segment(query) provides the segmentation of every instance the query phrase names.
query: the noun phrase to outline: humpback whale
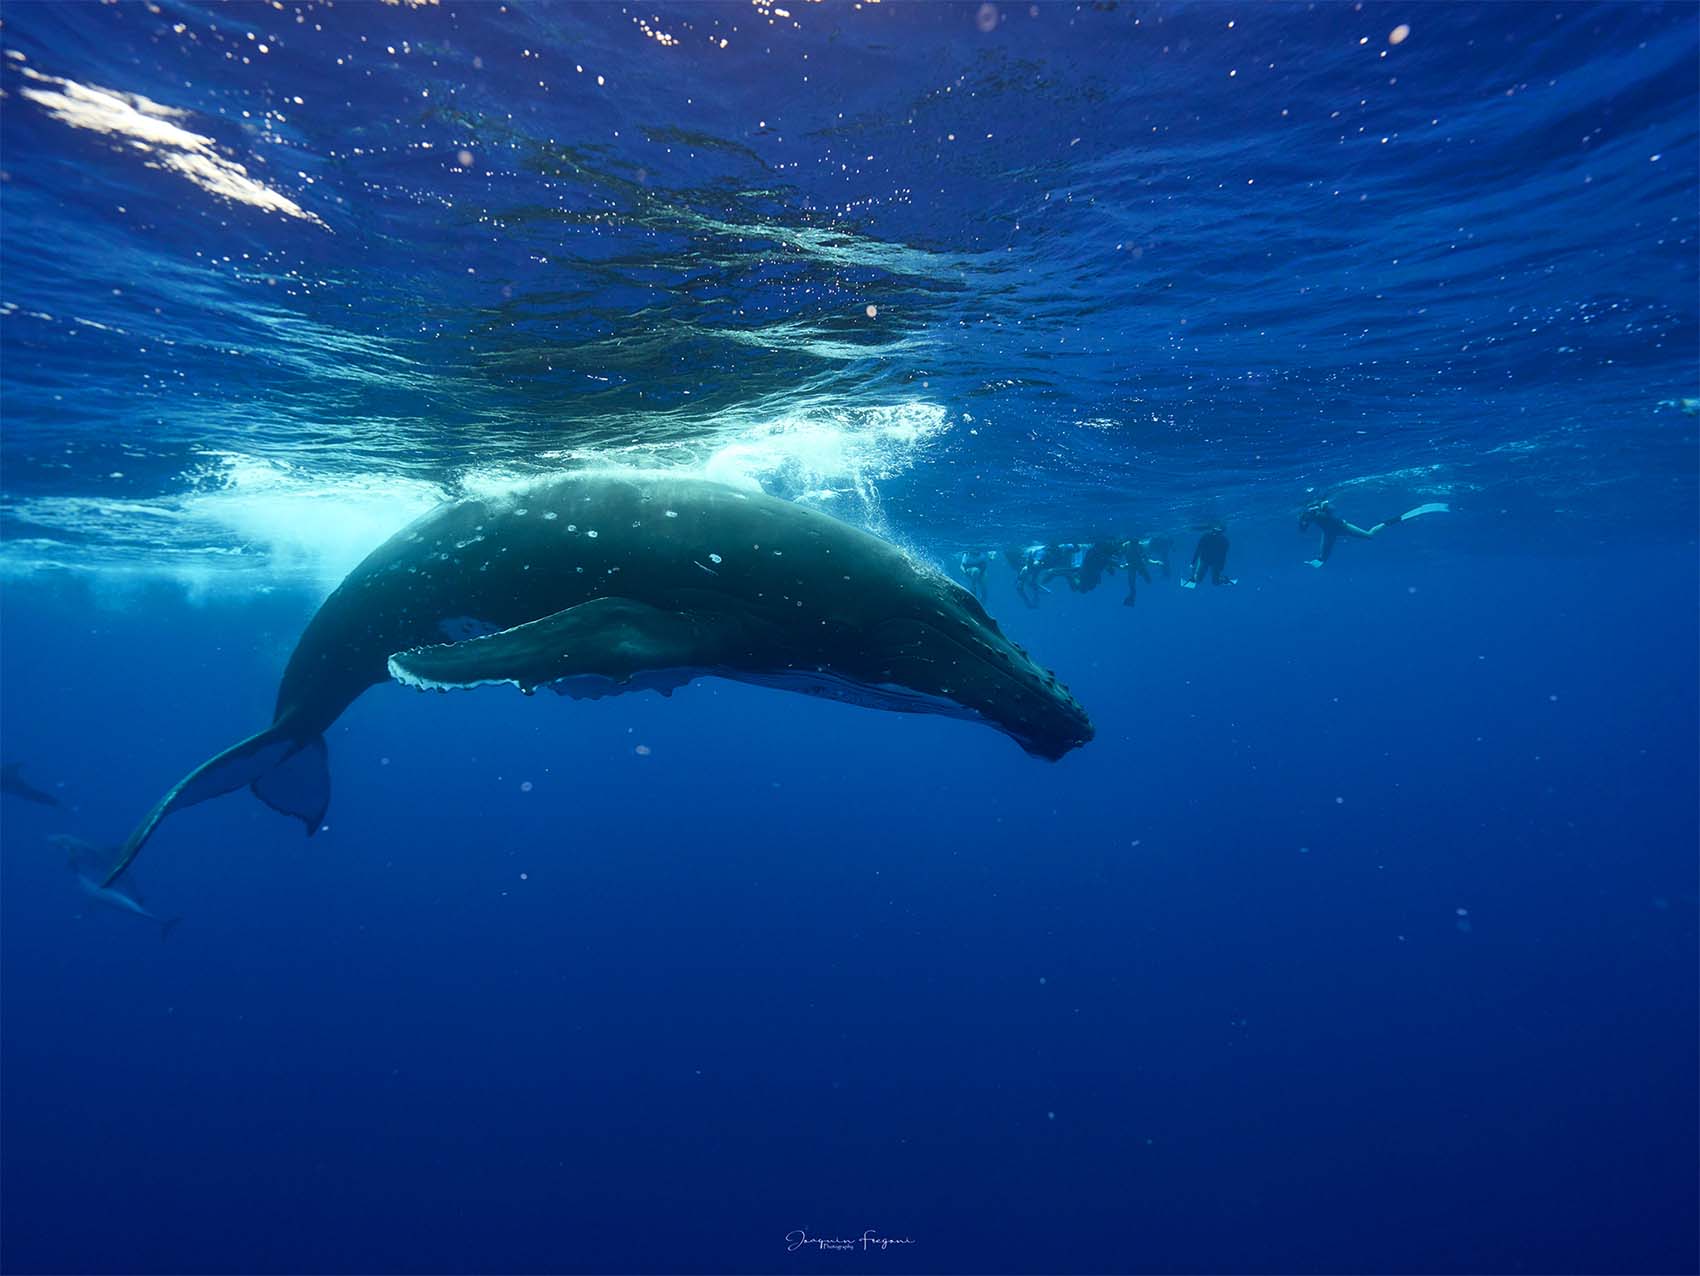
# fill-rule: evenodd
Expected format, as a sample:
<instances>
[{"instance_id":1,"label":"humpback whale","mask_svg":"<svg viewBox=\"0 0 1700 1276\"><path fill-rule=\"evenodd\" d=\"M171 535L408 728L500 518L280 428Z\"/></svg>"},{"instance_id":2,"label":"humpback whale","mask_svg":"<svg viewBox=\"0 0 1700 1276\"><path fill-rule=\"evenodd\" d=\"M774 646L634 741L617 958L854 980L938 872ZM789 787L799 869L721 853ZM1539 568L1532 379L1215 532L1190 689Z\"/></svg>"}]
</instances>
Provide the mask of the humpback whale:
<instances>
[{"instance_id":1,"label":"humpback whale","mask_svg":"<svg viewBox=\"0 0 1700 1276\"><path fill-rule=\"evenodd\" d=\"M415 688L445 690L499 683L587 698L649 688L666 693L700 676L717 676L902 712L936 713L983 721L1008 735L1029 753L1052 761L1092 739L1093 725L1066 688L1005 636L969 591L870 533L790 502L701 479L638 473L574 473L507 494L453 501L423 516L374 551L343 580L308 623L283 673L272 724L209 760L168 791L132 832L105 879L108 885L124 873L167 814L245 786L273 809L302 820L310 836L322 825L330 792L324 732L365 689L392 678Z\"/></svg>"}]
</instances>

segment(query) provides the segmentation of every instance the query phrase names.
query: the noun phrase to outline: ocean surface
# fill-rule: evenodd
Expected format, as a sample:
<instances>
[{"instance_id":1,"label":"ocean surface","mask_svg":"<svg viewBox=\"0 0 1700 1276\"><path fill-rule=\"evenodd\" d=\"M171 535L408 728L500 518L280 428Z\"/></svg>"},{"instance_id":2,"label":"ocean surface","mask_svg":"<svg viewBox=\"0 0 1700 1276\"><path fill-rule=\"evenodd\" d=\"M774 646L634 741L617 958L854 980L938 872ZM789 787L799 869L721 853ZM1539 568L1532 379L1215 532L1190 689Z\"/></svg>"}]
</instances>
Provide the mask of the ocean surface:
<instances>
[{"instance_id":1,"label":"ocean surface","mask_svg":"<svg viewBox=\"0 0 1700 1276\"><path fill-rule=\"evenodd\" d=\"M1700 1148L1700 675L1700 9L1691 4L356 3L121 3L0 6L0 944L0 1267L13 1272L1696 1272ZM316 837L241 793L172 816L123 881L156 921L79 892L66 847L107 855L190 768L269 723L279 674L317 605L373 547L442 500L508 495L543 476L618 466L698 474L824 510L954 574L964 550L994 550L985 606L1091 713L1097 739L1052 765L975 722L877 711L725 680L596 700L374 687L327 732L333 800ZM1079 592L1059 577L1028 607L1002 550L1153 536L1173 540L1173 573ZM1431 501L1451 508L1339 546L1321 571L1298 515L1322 496L1363 527ZM1233 587L1180 588L1196 539L1225 526Z\"/></svg>"}]
</instances>

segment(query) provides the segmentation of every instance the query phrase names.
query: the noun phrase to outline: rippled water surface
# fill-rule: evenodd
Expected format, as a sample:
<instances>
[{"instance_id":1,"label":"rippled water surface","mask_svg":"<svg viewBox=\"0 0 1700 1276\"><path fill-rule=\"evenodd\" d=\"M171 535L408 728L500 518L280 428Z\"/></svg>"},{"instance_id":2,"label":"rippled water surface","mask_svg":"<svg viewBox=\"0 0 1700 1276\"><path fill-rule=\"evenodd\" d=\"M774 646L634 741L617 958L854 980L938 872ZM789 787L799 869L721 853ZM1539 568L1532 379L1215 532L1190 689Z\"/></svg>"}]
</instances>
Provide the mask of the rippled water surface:
<instances>
[{"instance_id":1,"label":"rippled water surface","mask_svg":"<svg viewBox=\"0 0 1700 1276\"><path fill-rule=\"evenodd\" d=\"M1225 515L1287 517L1314 488L1456 499L1510 536L1682 535L1695 517L1694 418L1662 404L1697 392L1695 20L1687 6L1387 6L837 5L756 6L17 5L5 15L5 565L190 575L339 571L398 520L449 493L602 459L707 469L829 502L939 552L985 538L1077 535Z\"/></svg>"}]
</instances>

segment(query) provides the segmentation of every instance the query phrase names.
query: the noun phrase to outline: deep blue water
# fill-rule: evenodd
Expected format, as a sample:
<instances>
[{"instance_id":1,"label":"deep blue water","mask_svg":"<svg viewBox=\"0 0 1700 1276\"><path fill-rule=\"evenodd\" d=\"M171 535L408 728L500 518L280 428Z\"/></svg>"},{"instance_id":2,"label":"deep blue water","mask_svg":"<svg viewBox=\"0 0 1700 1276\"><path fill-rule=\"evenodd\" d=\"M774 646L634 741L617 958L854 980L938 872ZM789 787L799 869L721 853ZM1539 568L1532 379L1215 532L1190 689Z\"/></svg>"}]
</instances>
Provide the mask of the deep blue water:
<instances>
[{"instance_id":1,"label":"deep blue water","mask_svg":"<svg viewBox=\"0 0 1700 1276\"><path fill-rule=\"evenodd\" d=\"M7 5L0 23L0 753L62 806L0 796L0 1265L9 1271L1695 1271L1700 1265L1698 418L1681 403L1700 394L1700 11L1691 5L818 5ZM133 873L174 932L87 904L50 835L114 845L186 770L269 721L279 673L313 610L363 554L435 502L610 463L698 472L822 508L948 568L965 547L1169 532L1184 560L1201 523L1227 523L1237 588L1062 588L1028 610L999 563L987 607L1092 713L1097 739L1052 766L979 724L873 711L720 680L597 701L374 688L328 732L334 799L318 837L238 794L172 816ZM1311 566L1294 516L1320 493L1364 524L1429 500L1453 506ZM790 1249L786 1236L861 1237L910 1240L883 1252Z\"/></svg>"}]
</instances>

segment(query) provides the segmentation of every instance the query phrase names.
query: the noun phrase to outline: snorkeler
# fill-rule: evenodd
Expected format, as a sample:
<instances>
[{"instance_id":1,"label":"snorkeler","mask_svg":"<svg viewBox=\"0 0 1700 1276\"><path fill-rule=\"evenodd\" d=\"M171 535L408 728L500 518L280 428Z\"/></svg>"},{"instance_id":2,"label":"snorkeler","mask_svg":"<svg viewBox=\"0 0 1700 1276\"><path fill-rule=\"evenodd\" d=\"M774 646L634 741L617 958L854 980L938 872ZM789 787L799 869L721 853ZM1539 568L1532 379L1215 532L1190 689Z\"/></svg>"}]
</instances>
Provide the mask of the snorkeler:
<instances>
[{"instance_id":1,"label":"snorkeler","mask_svg":"<svg viewBox=\"0 0 1700 1276\"><path fill-rule=\"evenodd\" d=\"M1090 592L1100 584L1105 573L1115 571L1118 559L1123 551L1124 543L1113 539L1100 539L1087 544L1077 557L1077 565L1069 575L1071 587L1077 592Z\"/></svg>"},{"instance_id":2,"label":"snorkeler","mask_svg":"<svg viewBox=\"0 0 1700 1276\"><path fill-rule=\"evenodd\" d=\"M1082 545L1072 542L1049 544L1043 547L1042 572L1038 580L1042 587L1058 577L1065 578L1072 589L1078 589L1077 580L1083 554Z\"/></svg>"},{"instance_id":3,"label":"snorkeler","mask_svg":"<svg viewBox=\"0 0 1700 1276\"><path fill-rule=\"evenodd\" d=\"M1040 577L1046 558L1046 546L1035 545L1019 549L1004 550L1005 559L1015 571L1015 584L1018 595L1029 608L1038 607L1038 595L1043 589Z\"/></svg>"},{"instance_id":4,"label":"snorkeler","mask_svg":"<svg viewBox=\"0 0 1700 1276\"><path fill-rule=\"evenodd\" d=\"M992 560L989 552L982 549L971 549L962 553L959 559L959 568L969 587L977 599L983 603L986 598L986 574Z\"/></svg>"},{"instance_id":5,"label":"snorkeler","mask_svg":"<svg viewBox=\"0 0 1700 1276\"><path fill-rule=\"evenodd\" d=\"M1210 572L1212 583L1219 586L1237 584L1236 580L1225 575L1229 541L1224 528L1219 524L1214 524L1205 529L1197 544L1191 561L1188 578L1182 582L1183 588L1194 589L1204 578L1206 572Z\"/></svg>"},{"instance_id":6,"label":"snorkeler","mask_svg":"<svg viewBox=\"0 0 1700 1276\"><path fill-rule=\"evenodd\" d=\"M1336 513L1328 500L1323 499L1308 506L1299 516L1299 529L1302 533L1314 525L1320 529L1321 538L1318 556L1308 561L1311 566L1321 568L1328 559L1337 540L1342 536L1357 539L1373 539L1388 527L1419 516L1450 511L1449 505L1442 503L1424 504L1402 514L1395 515L1367 530L1345 521Z\"/></svg>"},{"instance_id":7,"label":"snorkeler","mask_svg":"<svg viewBox=\"0 0 1700 1276\"><path fill-rule=\"evenodd\" d=\"M1167 565L1147 557L1148 539L1133 539L1124 543L1124 560L1127 573L1127 593L1123 600L1123 606L1135 606L1138 580L1142 579L1149 584L1152 580L1149 570L1150 564Z\"/></svg>"},{"instance_id":8,"label":"snorkeler","mask_svg":"<svg viewBox=\"0 0 1700 1276\"><path fill-rule=\"evenodd\" d=\"M1160 568L1163 576L1168 579L1172 574L1171 560L1173 543L1173 538L1165 533L1143 538L1137 544L1142 555L1149 564Z\"/></svg>"}]
</instances>

